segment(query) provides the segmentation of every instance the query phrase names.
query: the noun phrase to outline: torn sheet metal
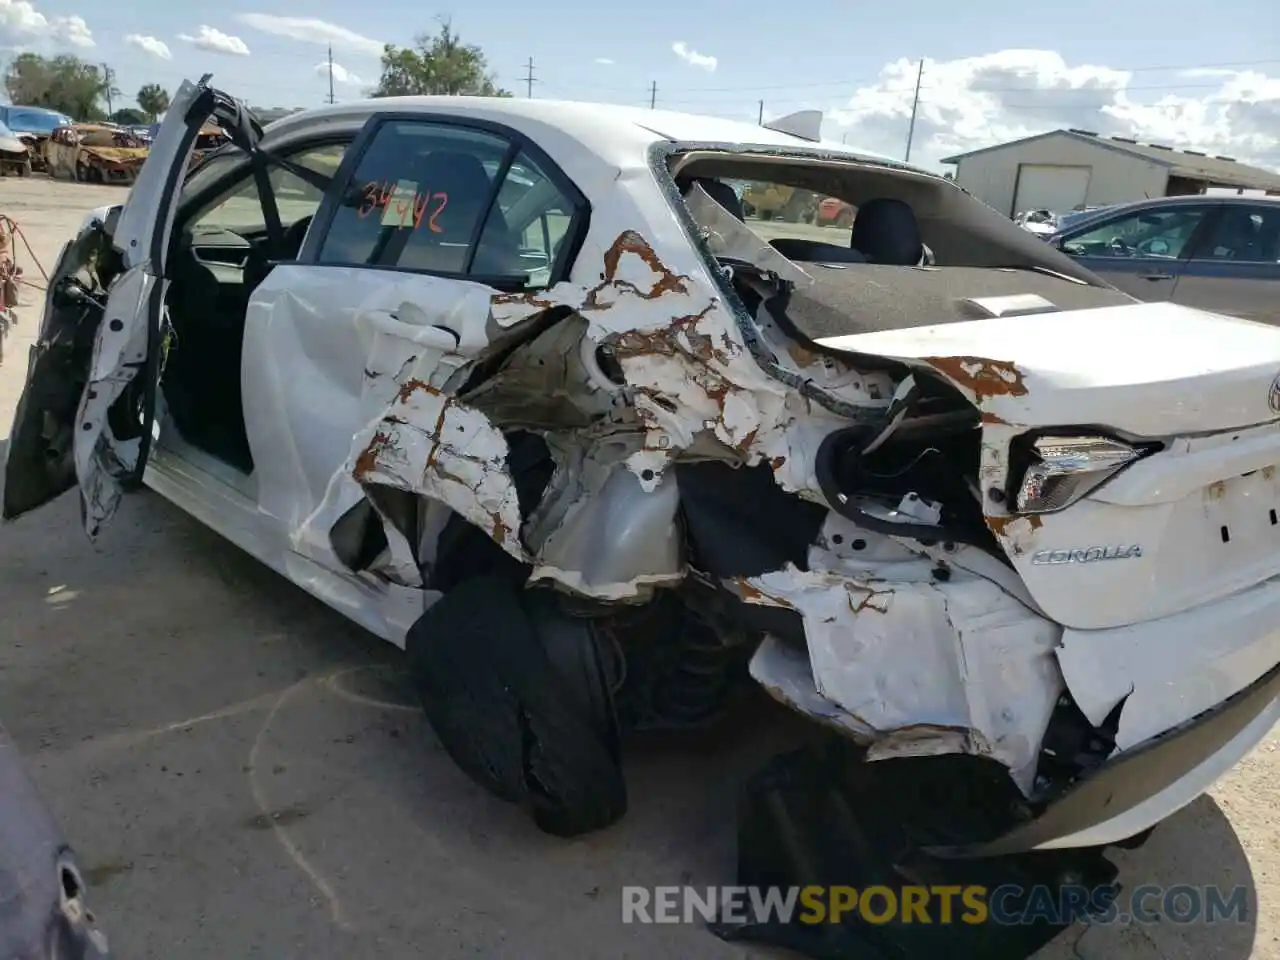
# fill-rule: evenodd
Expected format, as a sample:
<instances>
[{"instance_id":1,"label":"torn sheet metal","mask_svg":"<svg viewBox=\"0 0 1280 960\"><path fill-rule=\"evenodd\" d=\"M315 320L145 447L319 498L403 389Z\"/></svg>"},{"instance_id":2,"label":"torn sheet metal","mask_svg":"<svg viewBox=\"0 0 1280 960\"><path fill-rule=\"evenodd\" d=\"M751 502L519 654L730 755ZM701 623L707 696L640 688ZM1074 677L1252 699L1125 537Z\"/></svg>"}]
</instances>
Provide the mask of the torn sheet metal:
<instances>
[{"instance_id":1,"label":"torn sheet metal","mask_svg":"<svg viewBox=\"0 0 1280 960\"><path fill-rule=\"evenodd\" d=\"M749 673L775 700L800 713L861 743L872 744L878 736L878 732L834 702L822 696L817 690L808 653L772 636L766 636L749 662Z\"/></svg>"},{"instance_id":2,"label":"torn sheet metal","mask_svg":"<svg viewBox=\"0 0 1280 960\"><path fill-rule=\"evenodd\" d=\"M483 414L453 397L453 378L490 344L489 317L490 289L480 284L423 276L408 276L376 289L355 311L355 321L367 349L361 391L361 408L367 423L353 436L346 462L333 476L319 505L292 533L293 549L307 556L324 557L333 526L366 496L379 514L387 537L390 562L384 572L403 585L421 585L416 546L417 530L404 529L388 517L369 488L382 487L414 493L445 504L489 534L510 553L525 558L518 537L520 519L515 486L506 468L507 444L500 430Z\"/></svg>"},{"instance_id":3,"label":"torn sheet metal","mask_svg":"<svg viewBox=\"0 0 1280 960\"><path fill-rule=\"evenodd\" d=\"M530 581L553 580L582 595L608 601L642 601L651 597L654 586L677 584L686 575L682 530L676 519L680 501L675 472L667 473L653 491L644 491L638 478L628 470L625 462L638 445L637 438L621 435L591 443L586 440L563 443L556 436L547 437L557 467L542 502L527 523L525 540L536 558Z\"/></svg>"},{"instance_id":4,"label":"torn sheet metal","mask_svg":"<svg viewBox=\"0 0 1280 960\"><path fill-rule=\"evenodd\" d=\"M1123 751L1190 720L1250 686L1280 662L1280 581L1271 579L1233 596L1162 618L1103 630L1065 630L1057 657L1072 697L1092 724L1097 725L1123 700L1116 740L1117 749Z\"/></svg>"},{"instance_id":5,"label":"torn sheet metal","mask_svg":"<svg viewBox=\"0 0 1280 960\"><path fill-rule=\"evenodd\" d=\"M790 568L746 579L746 586L760 593L748 601L789 606L803 617L814 694L848 714L841 726L873 731L869 759L960 752L989 756L1005 764L1024 793L1031 790L1042 737L1064 683L1054 656L1062 628L1035 613L991 581L956 568L939 575L934 560L916 556L888 539L864 531L859 537L866 558L844 559L815 546L808 572ZM770 691L787 691L787 700L803 710L806 695L795 692L804 683L795 666L768 650L753 660L752 672ZM830 719L830 711L823 707L815 716ZM832 528L823 537L844 536Z\"/></svg>"},{"instance_id":6,"label":"torn sheet metal","mask_svg":"<svg viewBox=\"0 0 1280 960\"><path fill-rule=\"evenodd\" d=\"M516 487L506 468L508 449L505 437L484 415L421 380L408 379L383 417L355 439L361 450L353 465L353 476L361 485L379 485L413 492L447 504L475 526L490 533L494 541L516 557L524 556L518 536L521 520Z\"/></svg>"},{"instance_id":7,"label":"torn sheet metal","mask_svg":"<svg viewBox=\"0 0 1280 960\"><path fill-rule=\"evenodd\" d=\"M793 430L815 432L812 404L760 368L731 310L709 277L677 274L663 264L650 244L634 230L620 234L604 255L600 283L588 288L563 283L546 291L524 294L498 294L493 297L493 318L505 328L552 307L568 307L587 319L589 340L610 347L624 375L633 404L648 431L645 444L627 462L647 490L656 489L660 475L678 452L693 445L697 436L706 433L750 465L764 461L779 468L792 462ZM752 242L761 266L802 282L806 275L731 217L715 217L717 243L741 253ZM832 394L847 403L875 410L888 404L887 398L858 376L846 376L843 382L831 382ZM819 496L807 461L799 456L792 468L777 475L783 489ZM717 210L721 209L696 187L687 202L696 207L700 199ZM784 353L781 359L799 374L804 366Z\"/></svg>"},{"instance_id":8,"label":"torn sheet metal","mask_svg":"<svg viewBox=\"0 0 1280 960\"><path fill-rule=\"evenodd\" d=\"M585 320L585 335L578 340L578 361L605 345L622 371L626 386L616 392L627 401L645 435L625 460L644 493L657 494L663 487L663 470L677 454L713 437L730 457L770 463L783 488L818 496L810 465L822 434L841 422L832 414L815 413L807 400L760 369L711 278L677 274L661 262L651 245L635 231L623 231L604 254L600 282L588 287L565 282L540 293L502 294L474 283L426 277L410 277L378 294L380 303L363 305L359 316L377 327L366 372L369 424L356 438L343 472L360 486L383 484L440 500L490 534L509 554L530 561L520 539L521 520L514 485L505 467L506 448L499 425L512 427L504 418L506 388L499 373L464 402L451 395L470 368L495 342L507 342L519 325L559 306ZM557 386L536 378L544 392L575 400L603 394L597 370L566 360L558 366L570 381ZM586 577L562 556L547 559L542 572L568 585L585 586ZM294 539L315 538L320 522L334 523L342 514L331 501L316 512ZM882 406L856 377L841 385L847 400ZM335 481L325 500L350 500L354 492L349 482ZM408 531L387 531L394 551L408 557ZM636 577L645 582L668 582L673 574L665 565ZM606 579L597 586L609 597L635 590ZM804 274L774 253L776 269ZM583 411L598 415L601 403L592 400ZM509 361L512 377L529 376ZM546 344L521 347L541 353ZM609 564L593 550L595 563ZM450 349L447 334L458 340Z\"/></svg>"}]
</instances>

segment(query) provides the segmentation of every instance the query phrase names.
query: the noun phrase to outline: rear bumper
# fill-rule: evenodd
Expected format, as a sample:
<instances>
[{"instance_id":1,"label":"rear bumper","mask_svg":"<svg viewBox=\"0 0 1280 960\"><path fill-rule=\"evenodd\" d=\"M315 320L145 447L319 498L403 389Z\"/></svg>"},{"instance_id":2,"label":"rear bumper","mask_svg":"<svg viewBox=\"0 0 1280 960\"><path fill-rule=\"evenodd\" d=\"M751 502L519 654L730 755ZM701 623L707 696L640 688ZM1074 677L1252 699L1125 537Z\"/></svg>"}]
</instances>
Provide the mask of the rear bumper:
<instances>
[{"instance_id":1,"label":"rear bumper","mask_svg":"<svg viewBox=\"0 0 1280 960\"><path fill-rule=\"evenodd\" d=\"M1192 720L1121 753L1049 805L1036 817L988 843L932 850L946 856L985 857L1039 850L1106 845L1126 840L1165 819L1200 796L1265 738L1280 717L1280 664L1250 686Z\"/></svg>"}]
</instances>

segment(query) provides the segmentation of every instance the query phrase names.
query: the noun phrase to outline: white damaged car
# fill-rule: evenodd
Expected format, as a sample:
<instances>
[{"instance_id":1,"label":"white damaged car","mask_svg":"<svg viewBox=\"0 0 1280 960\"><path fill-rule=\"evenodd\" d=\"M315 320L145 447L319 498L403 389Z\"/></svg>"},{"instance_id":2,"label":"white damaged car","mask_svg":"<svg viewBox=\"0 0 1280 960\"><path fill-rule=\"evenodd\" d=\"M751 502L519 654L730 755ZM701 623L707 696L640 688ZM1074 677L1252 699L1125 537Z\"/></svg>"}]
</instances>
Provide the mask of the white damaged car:
<instances>
[{"instance_id":1,"label":"white damaged car","mask_svg":"<svg viewBox=\"0 0 1280 960\"><path fill-rule=\"evenodd\" d=\"M570 836L612 824L627 806L618 745L635 729L683 727L713 720L752 679L830 732L850 767L880 778L902 769L959 797L962 778L990 785L975 820L957 814L934 845L982 856L1125 843L1195 799L1251 749L1280 716L1280 330L1163 303L1139 304L938 175L774 129L652 110L516 99L398 98L352 102L292 115L263 130L237 103L202 82L181 87L125 205L95 213L61 254L8 448L2 513L11 520L78 484L87 532L94 537L125 493L147 485L354 621L407 650L426 713L450 756L497 796L528 804L544 830ZM731 182L786 186L856 206L853 230L745 220ZM233 141L183 176L196 135L211 115Z\"/></svg>"}]
</instances>

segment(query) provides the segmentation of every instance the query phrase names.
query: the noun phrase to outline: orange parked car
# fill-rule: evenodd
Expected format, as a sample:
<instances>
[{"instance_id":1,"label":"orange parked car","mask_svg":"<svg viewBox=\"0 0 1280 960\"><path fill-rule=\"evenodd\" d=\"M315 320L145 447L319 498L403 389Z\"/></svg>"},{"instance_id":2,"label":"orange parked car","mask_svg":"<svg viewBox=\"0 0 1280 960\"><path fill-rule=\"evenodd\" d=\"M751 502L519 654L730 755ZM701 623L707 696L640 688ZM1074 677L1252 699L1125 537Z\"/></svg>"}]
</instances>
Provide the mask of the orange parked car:
<instances>
[{"instance_id":1,"label":"orange parked car","mask_svg":"<svg viewBox=\"0 0 1280 960\"><path fill-rule=\"evenodd\" d=\"M814 223L818 226L835 226L845 228L852 227L856 208L834 197L827 197L819 203Z\"/></svg>"}]
</instances>

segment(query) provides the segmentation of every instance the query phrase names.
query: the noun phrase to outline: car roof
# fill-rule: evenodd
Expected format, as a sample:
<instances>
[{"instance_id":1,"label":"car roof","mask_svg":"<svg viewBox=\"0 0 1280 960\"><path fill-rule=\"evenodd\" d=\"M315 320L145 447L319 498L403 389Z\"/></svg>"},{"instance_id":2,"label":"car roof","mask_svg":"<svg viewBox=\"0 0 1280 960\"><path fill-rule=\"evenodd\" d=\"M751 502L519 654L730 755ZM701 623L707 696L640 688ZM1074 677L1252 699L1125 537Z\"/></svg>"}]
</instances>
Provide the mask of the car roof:
<instances>
[{"instance_id":1,"label":"car roof","mask_svg":"<svg viewBox=\"0 0 1280 960\"><path fill-rule=\"evenodd\" d=\"M652 144L660 142L717 143L819 151L855 160L904 164L892 158L830 141L817 142L742 121L672 111L590 102L460 96L417 96L378 98L332 105L290 114L267 125L268 135L274 138L300 133L310 126L357 125L380 113L414 113L455 115L508 125L526 131L532 126L563 134L604 157L621 152L643 155Z\"/></svg>"},{"instance_id":2,"label":"car roof","mask_svg":"<svg viewBox=\"0 0 1280 960\"><path fill-rule=\"evenodd\" d=\"M1096 209L1076 212L1080 215L1067 229L1074 231L1092 224L1111 220L1116 216L1151 209L1165 209L1172 207L1209 203L1226 205L1275 206L1280 210L1280 197L1271 196L1212 195L1196 194L1171 197L1153 198L1101 207Z\"/></svg>"},{"instance_id":3,"label":"car roof","mask_svg":"<svg viewBox=\"0 0 1280 960\"><path fill-rule=\"evenodd\" d=\"M1106 209L1116 212L1156 207L1202 204L1206 202L1216 204L1280 205L1280 197L1273 196L1212 195L1196 194L1171 197L1153 198L1115 205Z\"/></svg>"}]
</instances>

